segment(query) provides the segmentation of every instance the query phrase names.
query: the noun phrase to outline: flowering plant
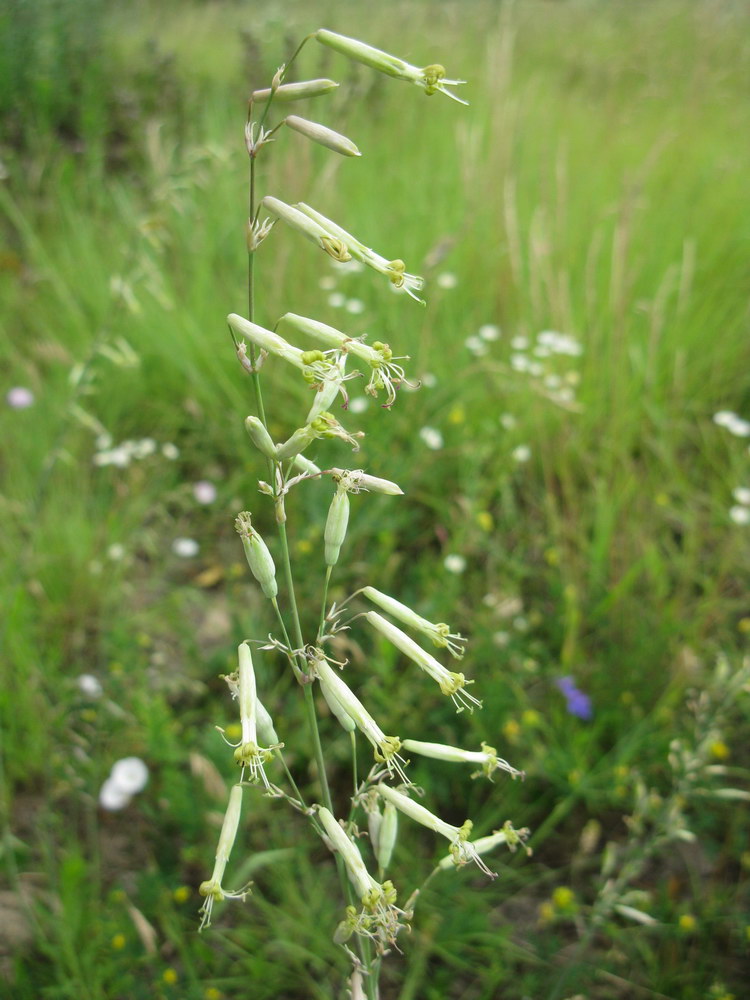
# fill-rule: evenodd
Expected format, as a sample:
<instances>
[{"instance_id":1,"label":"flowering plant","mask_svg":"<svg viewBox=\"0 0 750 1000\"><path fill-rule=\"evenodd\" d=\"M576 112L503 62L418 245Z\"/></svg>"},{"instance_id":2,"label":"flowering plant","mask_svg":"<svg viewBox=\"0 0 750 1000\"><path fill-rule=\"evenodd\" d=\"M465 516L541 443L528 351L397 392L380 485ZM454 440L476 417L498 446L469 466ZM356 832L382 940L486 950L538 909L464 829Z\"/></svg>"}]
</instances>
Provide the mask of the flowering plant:
<instances>
[{"instance_id":1,"label":"flowering plant","mask_svg":"<svg viewBox=\"0 0 750 1000\"><path fill-rule=\"evenodd\" d=\"M464 673L447 667L438 657L446 654L455 661L463 658L466 640L446 623L434 623L369 583L339 605L328 605L328 586L345 544L350 514L350 495L368 491L396 497L403 493L397 484L358 468L320 468L305 454L319 439L335 439L358 451L362 432L346 429L331 411L338 395L347 403L346 383L363 373L347 370L350 363L364 368L367 394L381 397L386 410L396 402L398 390L407 380L404 361L387 343L351 336L314 319L286 312L269 331L255 321L255 256L278 220L305 237L338 264L354 260L386 277L392 286L418 301L423 279L407 271L403 260L382 257L335 222L304 203L290 205L272 194L257 199L257 161L282 125L342 156L360 156L355 143L327 126L291 114L269 127L270 115L280 106L329 93L338 85L328 79L284 83L289 66L280 67L270 87L252 94L245 134L250 161L250 214L248 222L248 316L229 315L228 321L238 360L252 382L257 413L246 417L247 432L267 466L268 478L259 483L259 491L273 503L278 531L278 553L284 585L281 601L275 558L246 511L235 520L251 572L272 608L280 631L263 642L245 641L238 646L238 670L225 678L240 711L240 737L232 752L240 774L231 791L211 878L201 883L203 927L209 924L215 904L227 899L244 899L251 886L228 891L222 882L240 828L244 793L255 786L263 793L281 798L308 817L313 830L336 856L345 908L334 938L351 959L351 997L377 998L381 962L412 918L418 888L404 902L387 874L402 814L449 841L449 852L431 874L475 862L487 876L495 876L482 856L502 843L514 851L528 835L508 822L490 836L474 840L471 819L456 827L439 818L416 799L423 793L410 781L407 753L478 766L472 778L504 770L514 777L521 774L487 744L473 751L390 735L359 698L354 671L334 658L337 634L357 624L371 628L438 685L460 712L482 706ZM334 487L324 531L321 610L316 634L303 636L287 539L286 498L290 491L325 477ZM257 694L253 659L260 649L282 654L302 690L309 729L310 751L317 765L319 801L308 802L285 763L282 739ZM310 388L312 402L306 417L285 441L273 441L266 419L259 371L266 362L291 366ZM418 68L362 42L322 29L305 38L292 58L293 62L306 42L313 39L388 76L418 85L426 94L443 93L458 101L441 65ZM316 691L351 739L355 787L346 816L337 819L327 775L326 756L319 729ZM357 778L357 733L369 742L374 759L367 775ZM369 602L359 614L351 607L358 598ZM368 853L378 870L375 878L365 858ZM369 853L359 823L367 823Z\"/></svg>"}]
</instances>

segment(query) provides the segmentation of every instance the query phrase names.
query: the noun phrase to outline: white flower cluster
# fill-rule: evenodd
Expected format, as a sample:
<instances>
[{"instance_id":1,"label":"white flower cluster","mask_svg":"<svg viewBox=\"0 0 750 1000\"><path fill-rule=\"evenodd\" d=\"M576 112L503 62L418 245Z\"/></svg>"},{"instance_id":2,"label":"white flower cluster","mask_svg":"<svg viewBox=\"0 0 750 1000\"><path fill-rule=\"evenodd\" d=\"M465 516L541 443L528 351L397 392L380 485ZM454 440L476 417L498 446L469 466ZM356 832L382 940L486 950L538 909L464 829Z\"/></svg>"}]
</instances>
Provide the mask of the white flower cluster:
<instances>
[{"instance_id":1,"label":"white flower cluster","mask_svg":"<svg viewBox=\"0 0 750 1000\"><path fill-rule=\"evenodd\" d=\"M108 434L100 434L96 440L96 450L92 460L97 467L114 466L120 468L125 468L135 461L146 459L160 451L162 456L170 460L174 460L179 457L179 450L173 443L167 442L159 446L153 438L148 437L135 440L127 440L117 445L113 445L112 437Z\"/></svg>"},{"instance_id":2,"label":"white flower cluster","mask_svg":"<svg viewBox=\"0 0 750 1000\"><path fill-rule=\"evenodd\" d=\"M732 411L717 411L713 417L713 421L716 425L725 429L734 436L745 438L750 437L750 421L742 418Z\"/></svg>"},{"instance_id":3,"label":"white flower cluster","mask_svg":"<svg viewBox=\"0 0 750 1000\"><path fill-rule=\"evenodd\" d=\"M746 525L750 524L750 488L746 487L737 487L731 492L736 502L729 510L729 516L734 523L740 525Z\"/></svg>"},{"instance_id":4,"label":"white flower cluster","mask_svg":"<svg viewBox=\"0 0 750 1000\"><path fill-rule=\"evenodd\" d=\"M130 802L133 796L143 790L148 782L149 776L148 767L139 757L131 756L116 761L112 768L109 776L101 787L99 794L99 803L102 808L108 811L117 811L126 807Z\"/></svg>"}]
</instances>

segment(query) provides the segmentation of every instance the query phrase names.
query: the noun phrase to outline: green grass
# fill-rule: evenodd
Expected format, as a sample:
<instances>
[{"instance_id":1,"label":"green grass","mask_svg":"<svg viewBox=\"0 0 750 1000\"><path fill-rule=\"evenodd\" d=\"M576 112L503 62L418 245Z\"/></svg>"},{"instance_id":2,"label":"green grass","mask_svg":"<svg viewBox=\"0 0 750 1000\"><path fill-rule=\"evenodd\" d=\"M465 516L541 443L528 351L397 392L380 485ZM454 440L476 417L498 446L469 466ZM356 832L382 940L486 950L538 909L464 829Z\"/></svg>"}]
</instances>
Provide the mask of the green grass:
<instances>
[{"instance_id":1,"label":"green grass","mask_svg":"<svg viewBox=\"0 0 750 1000\"><path fill-rule=\"evenodd\" d=\"M464 802L481 835L509 819L532 828L533 857L503 856L492 886L464 871L431 883L417 907L414 932L386 965L382 1000L667 996L686 1000L744 993L749 916L746 804L701 794L702 788L747 787L748 708L713 671L719 653L739 672L748 637L748 528L731 523L732 488L749 484L747 444L711 422L722 408L749 417L747 131L748 11L734 3L532 3L385 3L364 17L356 5L321 4L319 22L466 79L470 109L346 66L340 57L310 48L299 71L346 80L347 87L309 113L352 136L364 157L340 164L291 133L278 139L261 191L310 202L387 256L399 256L429 280L426 310L394 295L371 273L341 278L340 287L367 307L360 317L330 307L318 279L333 272L313 247L278 227L258 255L261 323L291 310L388 341L437 383L345 421L368 432L359 464L404 486L406 499L358 497L333 598L369 582L472 637L464 668L486 703L482 713L457 717L388 650L357 630L350 651L361 694L391 732L476 746L484 737L527 773L526 782L468 783L466 772L413 762L435 812L462 823ZM232 770L214 727L234 720L222 680L240 638L267 634L274 622L243 567L232 516L249 505L270 540L272 515L253 499L261 468L241 425L252 404L223 323L227 311L245 312L243 110L250 83L261 86L311 23L301 3L257 9L226 3L106 9L101 30L112 93L132 93L127 129L102 130L100 93L72 144L40 97L38 134L2 151L0 297L4 386L29 385L37 399L29 410L0 409L1 508L4 515L2 738L4 916L29 932L2 961L14 998L331 997L347 965L329 939L342 910L330 860L281 804L255 796L234 881L255 880L247 904L218 910L214 929L198 938L196 885L207 876ZM311 627L318 607L328 489L321 484L290 498L289 525L305 620ZM584 354L554 364L579 376L572 405L555 404L539 380L513 370L511 339L548 329L579 337ZM267 656L259 682L297 779L315 796L296 687ZM80 406L118 441L148 437L180 447L174 461L158 453L121 469L93 465L96 434L72 407ZM151 783L124 813L102 814L96 795L114 760L134 753L149 763ZM443 851L403 823L392 874L405 896ZM305 391L269 362L263 377L274 436L293 430ZM646 927L604 908L603 859L618 848L615 877L637 863L627 888L647 893L628 902L657 920ZM675 737L730 771L677 786L666 756ZM554 678L571 673L595 703L590 724L567 715ZM347 740L324 721L340 805L349 789ZM656 792L668 806L683 806L696 843L674 846ZM483 323L499 323L504 335L477 359L464 343ZM104 698L87 702L75 681L84 672L102 680ZM191 485L206 478L218 485L217 502L200 508ZM200 556L181 561L170 549L177 536L199 540ZM708 704L697 726L685 703L688 688L703 690ZM426 425L442 431L444 448L428 451L416 432ZM442 569L449 553L467 558L461 576ZM320 445L322 463L345 462L337 446ZM549 903L560 886L575 891L571 904ZM108 350L123 337L138 359ZM638 775L654 793L636 805ZM526 464L511 457L520 444L532 449ZM456 288L439 287L441 272L456 274ZM118 277L133 291L130 305L111 278Z\"/></svg>"}]
</instances>

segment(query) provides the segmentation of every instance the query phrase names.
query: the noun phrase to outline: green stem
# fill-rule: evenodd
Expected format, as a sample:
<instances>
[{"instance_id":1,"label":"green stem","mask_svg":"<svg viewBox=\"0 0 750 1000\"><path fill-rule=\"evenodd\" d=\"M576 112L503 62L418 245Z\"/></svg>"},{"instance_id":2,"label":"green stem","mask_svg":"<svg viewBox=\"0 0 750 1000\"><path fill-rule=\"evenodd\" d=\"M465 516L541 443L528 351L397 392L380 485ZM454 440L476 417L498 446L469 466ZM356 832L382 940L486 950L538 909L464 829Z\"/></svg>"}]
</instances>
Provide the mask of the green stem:
<instances>
[{"instance_id":1,"label":"green stem","mask_svg":"<svg viewBox=\"0 0 750 1000\"><path fill-rule=\"evenodd\" d=\"M325 622L327 603L327 598L330 580L333 568L332 566L327 566L321 609L320 620L318 631L318 642L322 636Z\"/></svg>"},{"instance_id":2,"label":"green stem","mask_svg":"<svg viewBox=\"0 0 750 1000\"><path fill-rule=\"evenodd\" d=\"M355 796L358 789L358 769L357 764L356 741L356 731L352 730L350 733L352 756L353 782Z\"/></svg>"}]
</instances>

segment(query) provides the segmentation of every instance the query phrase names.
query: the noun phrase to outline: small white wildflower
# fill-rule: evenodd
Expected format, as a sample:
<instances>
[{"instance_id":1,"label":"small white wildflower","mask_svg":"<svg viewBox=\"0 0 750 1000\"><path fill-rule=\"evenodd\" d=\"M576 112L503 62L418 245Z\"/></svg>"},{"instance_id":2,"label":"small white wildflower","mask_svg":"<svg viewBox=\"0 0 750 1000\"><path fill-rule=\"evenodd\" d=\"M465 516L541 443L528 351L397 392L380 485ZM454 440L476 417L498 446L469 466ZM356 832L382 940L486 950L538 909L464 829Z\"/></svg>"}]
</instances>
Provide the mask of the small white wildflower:
<instances>
[{"instance_id":1,"label":"small white wildflower","mask_svg":"<svg viewBox=\"0 0 750 1000\"><path fill-rule=\"evenodd\" d=\"M458 575L465 571L467 564L465 557L459 554L450 554L445 557L443 564L446 570L451 573Z\"/></svg>"},{"instance_id":2,"label":"small white wildflower","mask_svg":"<svg viewBox=\"0 0 750 1000\"><path fill-rule=\"evenodd\" d=\"M531 458L531 450L529 446L525 445L519 445L512 451L511 455L514 460L519 463L525 463Z\"/></svg>"},{"instance_id":3,"label":"small white wildflower","mask_svg":"<svg viewBox=\"0 0 750 1000\"><path fill-rule=\"evenodd\" d=\"M369 400L365 397L358 397L351 399L348 407L349 413L358 414L365 412L369 405Z\"/></svg>"},{"instance_id":4,"label":"small white wildflower","mask_svg":"<svg viewBox=\"0 0 750 1000\"><path fill-rule=\"evenodd\" d=\"M735 524L742 525L746 525L750 524L750 508L745 506L735 505L730 508L729 513L730 518Z\"/></svg>"},{"instance_id":5,"label":"small white wildflower","mask_svg":"<svg viewBox=\"0 0 750 1000\"><path fill-rule=\"evenodd\" d=\"M494 644L500 648L504 648L509 645L511 637L509 632L501 630L494 633L492 637Z\"/></svg>"},{"instance_id":6,"label":"small white wildflower","mask_svg":"<svg viewBox=\"0 0 750 1000\"><path fill-rule=\"evenodd\" d=\"M500 422L505 430L510 430L516 427L517 423L516 417L512 414L508 413L505 413L500 416Z\"/></svg>"},{"instance_id":7,"label":"small white wildflower","mask_svg":"<svg viewBox=\"0 0 750 1000\"><path fill-rule=\"evenodd\" d=\"M425 426L419 432L419 436L429 450L439 450L443 447L444 441L443 437L440 431L433 427Z\"/></svg>"},{"instance_id":8,"label":"small white wildflower","mask_svg":"<svg viewBox=\"0 0 750 1000\"><path fill-rule=\"evenodd\" d=\"M133 795L143 790L147 785L149 778L148 766L139 757L131 756L116 761L111 770L110 778L126 795Z\"/></svg>"},{"instance_id":9,"label":"small white wildflower","mask_svg":"<svg viewBox=\"0 0 750 1000\"><path fill-rule=\"evenodd\" d=\"M516 336L511 339L511 347L516 351L523 351L527 349L529 345L529 339L525 336Z\"/></svg>"},{"instance_id":10,"label":"small white wildflower","mask_svg":"<svg viewBox=\"0 0 750 1000\"><path fill-rule=\"evenodd\" d=\"M538 377L542 375L544 371L544 367L538 362L533 361L529 363L527 370L529 374L535 377Z\"/></svg>"},{"instance_id":11,"label":"small white wildflower","mask_svg":"<svg viewBox=\"0 0 750 1000\"><path fill-rule=\"evenodd\" d=\"M434 388L437 384L437 377L432 373L427 372L422 375L420 381L422 386L426 388Z\"/></svg>"},{"instance_id":12,"label":"small white wildflower","mask_svg":"<svg viewBox=\"0 0 750 1000\"><path fill-rule=\"evenodd\" d=\"M178 448L172 442L167 442L162 445L161 451L163 456L169 460L176 460L179 456L180 453Z\"/></svg>"},{"instance_id":13,"label":"small white wildflower","mask_svg":"<svg viewBox=\"0 0 750 1000\"><path fill-rule=\"evenodd\" d=\"M204 479L193 484L193 495L196 501L201 504L206 505L213 503L217 497L217 487L210 481Z\"/></svg>"},{"instance_id":14,"label":"small white wildflower","mask_svg":"<svg viewBox=\"0 0 750 1000\"><path fill-rule=\"evenodd\" d=\"M325 291L334 291L336 288L336 279L332 276L326 275L321 277L318 283L320 288Z\"/></svg>"},{"instance_id":15,"label":"small white wildflower","mask_svg":"<svg viewBox=\"0 0 750 1000\"><path fill-rule=\"evenodd\" d=\"M746 506L750 506L750 488L746 487L736 487L732 492L733 496L738 503Z\"/></svg>"},{"instance_id":16,"label":"small white wildflower","mask_svg":"<svg viewBox=\"0 0 750 1000\"><path fill-rule=\"evenodd\" d=\"M501 337L501 331L500 327L494 324L485 324L479 327L478 336L483 340L489 342L497 340Z\"/></svg>"},{"instance_id":17,"label":"small white wildflower","mask_svg":"<svg viewBox=\"0 0 750 1000\"><path fill-rule=\"evenodd\" d=\"M362 314L365 310L365 305L361 300L354 298L346 300L345 310L352 315L357 315Z\"/></svg>"},{"instance_id":18,"label":"small white wildflower","mask_svg":"<svg viewBox=\"0 0 750 1000\"><path fill-rule=\"evenodd\" d=\"M176 538L172 544L172 549L173 553L181 558L191 558L197 555L200 547L197 541L191 538Z\"/></svg>"},{"instance_id":19,"label":"small white wildflower","mask_svg":"<svg viewBox=\"0 0 750 1000\"><path fill-rule=\"evenodd\" d=\"M528 631L529 625L528 619L524 615L519 615L513 618L512 623L513 627L518 631L524 633Z\"/></svg>"},{"instance_id":20,"label":"small white wildflower","mask_svg":"<svg viewBox=\"0 0 750 1000\"><path fill-rule=\"evenodd\" d=\"M548 374L544 379L544 386L551 389L555 389L559 387L561 380L559 376L555 374Z\"/></svg>"},{"instance_id":21,"label":"small white wildflower","mask_svg":"<svg viewBox=\"0 0 750 1000\"><path fill-rule=\"evenodd\" d=\"M133 458L140 460L150 456L156 451L156 442L151 438L145 438L138 441L135 441L130 444L130 451Z\"/></svg>"},{"instance_id":22,"label":"small white wildflower","mask_svg":"<svg viewBox=\"0 0 750 1000\"><path fill-rule=\"evenodd\" d=\"M127 806L131 800L131 796L110 777L103 784L99 793L99 803L102 808L108 811L117 811Z\"/></svg>"},{"instance_id":23,"label":"small white wildflower","mask_svg":"<svg viewBox=\"0 0 750 1000\"><path fill-rule=\"evenodd\" d=\"M523 354L513 354L510 360L512 369L519 372L528 372L531 363L528 357Z\"/></svg>"},{"instance_id":24,"label":"small white wildflower","mask_svg":"<svg viewBox=\"0 0 750 1000\"><path fill-rule=\"evenodd\" d=\"M93 463L100 467L111 465L121 468L127 467L130 462L130 453L124 446L97 452L93 457Z\"/></svg>"},{"instance_id":25,"label":"small white wildflower","mask_svg":"<svg viewBox=\"0 0 750 1000\"><path fill-rule=\"evenodd\" d=\"M572 336L554 331L542 331L537 337L537 341L548 348L554 353L572 356L579 356L582 352L582 348L579 342Z\"/></svg>"},{"instance_id":26,"label":"small white wildflower","mask_svg":"<svg viewBox=\"0 0 750 1000\"><path fill-rule=\"evenodd\" d=\"M717 411L713 417L713 422L719 426L725 427L736 419L736 414L730 411Z\"/></svg>"},{"instance_id":27,"label":"small white wildflower","mask_svg":"<svg viewBox=\"0 0 750 1000\"><path fill-rule=\"evenodd\" d=\"M458 284L458 279L456 275L450 272L443 272L437 276L436 283L440 288L448 290L455 288Z\"/></svg>"},{"instance_id":28,"label":"small white wildflower","mask_svg":"<svg viewBox=\"0 0 750 1000\"><path fill-rule=\"evenodd\" d=\"M558 403L567 404L573 402L575 398L575 394L572 388L568 387L561 387L555 394L554 398Z\"/></svg>"},{"instance_id":29,"label":"small white wildflower","mask_svg":"<svg viewBox=\"0 0 750 1000\"><path fill-rule=\"evenodd\" d=\"M346 298L344 294L340 292L334 292L329 295L327 300L329 305L334 308L340 308L344 306L346 302Z\"/></svg>"},{"instance_id":30,"label":"small white wildflower","mask_svg":"<svg viewBox=\"0 0 750 1000\"><path fill-rule=\"evenodd\" d=\"M109 449L112 445L113 441L111 434L106 432L98 435L95 440L95 446L98 451Z\"/></svg>"},{"instance_id":31,"label":"small white wildflower","mask_svg":"<svg viewBox=\"0 0 750 1000\"><path fill-rule=\"evenodd\" d=\"M103 694L103 688L98 678L91 674L82 674L77 679L77 685L81 693L87 697L93 699L98 699Z\"/></svg>"},{"instance_id":32,"label":"small white wildflower","mask_svg":"<svg viewBox=\"0 0 750 1000\"><path fill-rule=\"evenodd\" d=\"M466 348L473 354L478 357L484 356L489 352L485 342L477 336L469 336L464 343Z\"/></svg>"},{"instance_id":33,"label":"small white wildflower","mask_svg":"<svg viewBox=\"0 0 750 1000\"><path fill-rule=\"evenodd\" d=\"M125 557L126 551L125 547L121 544L115 543L108 547L107 552L108 557L113 561L120 561Z\"/></svg>"},{"instance_id":34,"label":"small white wildflower","mask_svg":"<svg viewBox=\"0 0 750 1000\"><path fill-rule=\"evenodd\" d=\"M6 402L11 408L18 409L23 409L31 407L35 401L35 397L31 390L25 387L18 386L10 389L6 395Z\"/></svg>"},{"instance_id":35,"label":"small white wildflower","mask_svg":"<svg viewBox=\"0 0 750 1000\"><path fill-rule=\"evenodd\" d=\"M750 421L745 420L735 415L732 420L726 423L725 428L733 435L739 437L750 437Z\"/></svg>"}]
</instances>

